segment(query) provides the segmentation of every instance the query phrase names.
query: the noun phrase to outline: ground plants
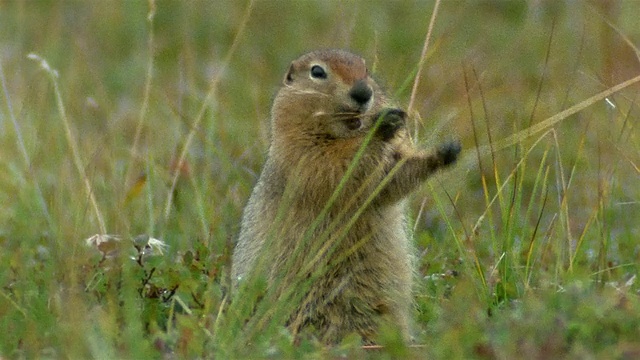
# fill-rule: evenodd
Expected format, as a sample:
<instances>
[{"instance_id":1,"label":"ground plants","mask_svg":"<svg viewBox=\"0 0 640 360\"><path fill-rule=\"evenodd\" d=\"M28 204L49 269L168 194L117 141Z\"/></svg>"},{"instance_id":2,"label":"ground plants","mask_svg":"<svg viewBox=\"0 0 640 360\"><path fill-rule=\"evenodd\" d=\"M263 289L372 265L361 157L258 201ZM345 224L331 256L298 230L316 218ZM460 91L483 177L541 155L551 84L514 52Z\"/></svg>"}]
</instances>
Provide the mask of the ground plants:
<instances>
[{"instance_id":1,"label":"ground plants","mask_svg":"<svg viewBox=\"0 0 640 360\"><path fill-rule=\"evenodd\" d=\"M56 2L0 1L0 329L0 357L140 358L155 357L334 357L343 356L456 358L579 357L640 357L640 305L638 281L640 250L640 153L638 91L640 71L636 1L584 2L313 2L160 1ZM382 331L380 348L363 348L352 338L329 350L310 340L296 342L273 320L288 304L266 302L258 296L264 284L254 283L241 302L227 297L230 256L242 209L264 157L270 103L289 61L305 51L322 47L345 47L368 58L374 73L413 115L414 140L427 146L452 135L462 139L464 154L456 169L434 179L411 198L412 224L418 260L415 346L406 348L392 331ZM120 234L120 240L88 245L85 240L96 234ZM159 247L153 238L161 239L168 247ZM248 320L254 308L260 316Z\"/></svg>"}]
</instances>

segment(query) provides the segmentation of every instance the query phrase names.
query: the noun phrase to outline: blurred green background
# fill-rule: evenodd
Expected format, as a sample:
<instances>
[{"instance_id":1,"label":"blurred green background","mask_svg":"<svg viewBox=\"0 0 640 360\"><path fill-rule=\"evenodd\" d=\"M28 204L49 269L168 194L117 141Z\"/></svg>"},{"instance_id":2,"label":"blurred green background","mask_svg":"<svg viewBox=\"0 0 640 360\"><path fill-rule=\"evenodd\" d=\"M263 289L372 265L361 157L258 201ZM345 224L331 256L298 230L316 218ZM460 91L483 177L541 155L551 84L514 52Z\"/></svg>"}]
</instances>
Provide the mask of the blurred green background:
<instances>
[{"instance_id":1,"label":"blurred green background","mask_svg":"<svg viewBox=\"0 0 640 360\"><path fill-rule=\"evenodd\" d=\"M215 318L224 292L224 279L241 212L266 156L270 105L290 61L306 51L321 48L346 48L365 57L377 80L406 107L435 2L431 1L92 1L0 0L0 61L3 87L0 107L0 309L0 325L14 334L0 339L0 356L84 357L109 354L124 357L162 353L159 337L182 356L193 357L219 345L215 335L192 335L193 347L179 348L186 332L179 321L171 333L158 315L122 315L117 307L104 305L114 288L101 289L98 296L77 293L98 270L82 240L100 231L100 216L108 233L155 235L170 244L170 258L204 250L200 280L179 287L178 296L213 299L199 314ZM476 154L477 147L496 143L618 83L640 75L640 3L636 1L443 1L440 5L414 105L418 146L429 148L446 138L460 138L464 157L456 169L440 175L411 197L410 207L419 261L417 341L429 345L431 358L444 356L454 349L460 357L512 357L526 350L535 355L639 353L637 284L640 254L640 157L638 84L620 91L559 122L551 133L538 133L492 154ZM83 179L76 168L50 78L37 63L26 58L33 52L57 71L61 97L100 215L93 210ZM85 335L82 324L99 307L103 312L96 331L113 335L107 342ZM156 323L126 339L116 334L117 324L134 322L142 316L146 324ZM204 113L182 167L176 163L201 109ZM508 307L498 319L479 314L522 300L526 304L515 310ZM580 302L596 315L574 312ZM174 191L170 191L174 171L181 173ZM633 305L615 305L620 293ZM566 287L577 288L565 298L557 294ZM160 283L185 281L157 275ZM609 310L616 322L601 324ZM565 315L548 317L548 308ZM167 209L169 193L174 201Z\"/></svg>"}]
</instances>

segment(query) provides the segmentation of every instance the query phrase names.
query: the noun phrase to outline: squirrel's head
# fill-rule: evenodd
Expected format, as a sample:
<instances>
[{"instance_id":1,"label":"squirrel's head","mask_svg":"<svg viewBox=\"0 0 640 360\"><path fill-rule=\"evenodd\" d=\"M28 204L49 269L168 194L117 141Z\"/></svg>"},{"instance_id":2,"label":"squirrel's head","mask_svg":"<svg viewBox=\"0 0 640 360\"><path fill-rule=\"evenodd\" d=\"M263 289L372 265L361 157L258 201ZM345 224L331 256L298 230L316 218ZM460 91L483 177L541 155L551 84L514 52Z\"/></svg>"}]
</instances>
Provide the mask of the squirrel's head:
<instances>
[{"instance_id":1,"label":"squirrel's head","mask_svg":"<svg viewBox=\"0 0 640 360\"><path fill-rule=\"evenodd\" d=\"M364 60L358 56L343 50L320 50L305 54L291 63L283 81L283 85L275 99L272 112L272 131L276 134L287 134L289 139L297 133L298 137L307 135L332 139L360 137L370 129L375 121L374 115L388 105L381 89L370 76Z\"/></svg>"}]
</instances>

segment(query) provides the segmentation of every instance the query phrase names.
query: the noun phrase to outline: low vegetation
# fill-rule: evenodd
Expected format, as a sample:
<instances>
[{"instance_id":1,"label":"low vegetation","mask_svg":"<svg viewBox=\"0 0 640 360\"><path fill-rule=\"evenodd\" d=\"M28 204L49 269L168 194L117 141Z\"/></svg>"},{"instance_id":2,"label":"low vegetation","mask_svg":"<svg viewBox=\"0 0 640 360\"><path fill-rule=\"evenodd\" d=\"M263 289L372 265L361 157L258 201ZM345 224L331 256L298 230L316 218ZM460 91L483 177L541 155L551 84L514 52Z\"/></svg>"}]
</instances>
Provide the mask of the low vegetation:
<instances>
[{"instance_id":1,"label":"low vegetation","mask_svg":"<svg viewBox=\"0 0 640 360\"><path fill-rule=\"evenodd\" d=\"M56 2L0 1L0 329L0 357L5 358L228 358L365 357L486 358L640 358L640 136L639 129L640 35L636 1L580 2L551 1L443 2L424 1L416 2L359 1L353 2L189 1ZM426 148L448 138L460 138L464 148L456 169L437 176L411 197L410 208L418 263L414 345L405 346L393 331L382 330L379 347L361 347L356 338L346 338L341 345L327 349L310 338L295 342L276 319L288 305L259 298L264 283L246 290L241 301L228 296L230 257L239 227L241 212L265 158L270 104L289 62L305 51L325 47L345 47L366 57L376 77L410 110L415 141ZM421 68L421 56L431 18L434 23Z\"/></svg>"}]
</instances>

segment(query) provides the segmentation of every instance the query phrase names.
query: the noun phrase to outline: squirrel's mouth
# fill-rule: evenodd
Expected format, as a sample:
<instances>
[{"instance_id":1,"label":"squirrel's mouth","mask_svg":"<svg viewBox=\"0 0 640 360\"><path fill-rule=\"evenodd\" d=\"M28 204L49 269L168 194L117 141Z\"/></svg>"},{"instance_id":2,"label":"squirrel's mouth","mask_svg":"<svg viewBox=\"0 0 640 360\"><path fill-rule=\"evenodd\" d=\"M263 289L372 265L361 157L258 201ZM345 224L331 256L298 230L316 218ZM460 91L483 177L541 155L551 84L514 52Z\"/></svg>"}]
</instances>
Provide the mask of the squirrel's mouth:
<instances>
[{"instance_id":1,"label":"squirrel's mouth","mask_svg":"<svg viewBox=\"0 0 640 360\"><path fill-rule=\"evenodd\" d=\"M337 109L335 118L341 122L350 130L356 130L361 129L364 123L365 114L368 109L363 106L342 106Z\"/></svg>"}]
</instances>

